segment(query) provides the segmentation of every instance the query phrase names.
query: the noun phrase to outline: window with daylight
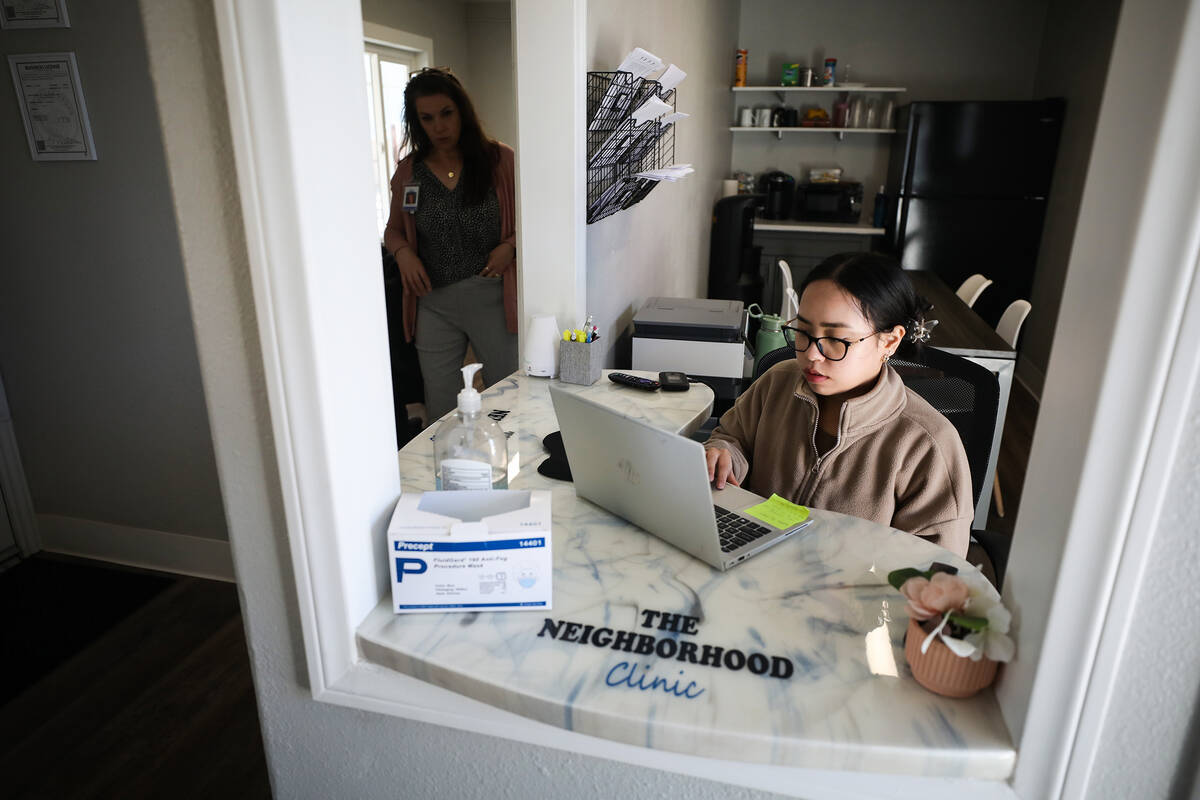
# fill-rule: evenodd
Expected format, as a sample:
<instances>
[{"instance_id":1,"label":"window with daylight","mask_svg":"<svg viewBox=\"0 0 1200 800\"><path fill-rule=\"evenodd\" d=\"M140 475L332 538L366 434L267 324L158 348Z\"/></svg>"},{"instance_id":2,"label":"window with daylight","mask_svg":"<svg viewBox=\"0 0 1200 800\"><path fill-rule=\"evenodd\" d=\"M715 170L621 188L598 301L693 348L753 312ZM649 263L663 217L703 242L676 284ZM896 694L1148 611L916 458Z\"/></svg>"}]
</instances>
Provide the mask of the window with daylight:
<instances>
[{"instance_id":1,"label":"window with daylight","mask_svg":"<svg viewBox=\"0 0 1200 800\"><path fill-rule=\"evenodd\" d=\"M421 52L369 41L365 43L364 64L369 96L369 110L371 121L371 146L378 231L381 240L388 216L390 203L390 179L397 163L403 156L404 89L411 72L425 64Z\"/></svg>"}]
</instances>

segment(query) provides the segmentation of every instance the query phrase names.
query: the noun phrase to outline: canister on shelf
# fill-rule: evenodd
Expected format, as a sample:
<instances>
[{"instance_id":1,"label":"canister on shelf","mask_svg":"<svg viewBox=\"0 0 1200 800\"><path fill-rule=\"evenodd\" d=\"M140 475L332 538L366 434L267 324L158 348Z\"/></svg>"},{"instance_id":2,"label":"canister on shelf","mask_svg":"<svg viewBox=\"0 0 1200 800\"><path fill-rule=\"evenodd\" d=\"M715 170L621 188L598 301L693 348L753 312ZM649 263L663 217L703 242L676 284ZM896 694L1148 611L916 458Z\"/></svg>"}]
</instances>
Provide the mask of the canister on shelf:
<instances>
[{"instance_id":1,"label":"canister on shelf","mask_svg":"<svg viewBox=\"0 0 1200 800\"><path fill-rule=\"evenodd\" d=\"M874 129L878 127L878 109L876 100L872 98L867 100L864 114L863 127L869 129Z\"/></svg>"},{"instance_id":2,"label":"canister on shelf","mask_svg":"<svg viewBox=\"0 0 1200 800\"><path fill-rule=\"evenodd\" d=\"M861 96L854 96L850 102L846 125L847 128L862 128L864 112L863 101Z\"/></svg>"},{"instance_id":3,"label":"canister on shelf","mask_svg":"<svg viewBox=\"0 0 1200 800\"><path fill-rule=\"evenodd\" d=\"M879 127L883 129L891 129L893 125L894 101L890 98L886 98L883 102L878 121Z\"/></svg>"},{"instance_id":4,"label":"canister on shelf","mask_svg":"<svg viewBox=\"0 0 1200 800\"><path fill-rule=\"evenodd\" d=\"M833 105L832 125L836 128L843 128L847 127L848 103L844 100L836 100Z\"/></svg>"},{"instance_id":5,"label":"canister on shelf","mask_svg":"<svg viewBox=\"0 0 1200 800\"><path fill-rule=\"evenodd\" d=\"M734 86L742 87L746 86L746 76L747 70L748 50L744 49L737 49L735 56L735 75Z\"/></svg>"},{"instance_id":6,"label":"canister on shelf","mask_svg":"<svg viewBox=\"0 0 1200 800\"><path fill-rule=\"evenodd\" d=\"M825 58L824 65L823 82L825 86L836 86L836 78L835 78L837 58Z\"/></svg>"}]
</instances>

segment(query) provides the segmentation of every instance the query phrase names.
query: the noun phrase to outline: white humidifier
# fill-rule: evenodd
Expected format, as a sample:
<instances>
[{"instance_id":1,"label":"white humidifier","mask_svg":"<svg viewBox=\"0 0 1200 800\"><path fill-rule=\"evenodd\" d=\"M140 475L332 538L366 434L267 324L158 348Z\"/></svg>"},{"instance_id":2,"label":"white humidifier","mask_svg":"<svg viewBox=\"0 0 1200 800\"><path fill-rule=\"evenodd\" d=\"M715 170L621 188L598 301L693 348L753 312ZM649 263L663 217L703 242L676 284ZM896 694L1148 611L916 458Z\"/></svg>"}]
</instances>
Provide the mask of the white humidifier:
<instances>
[{"instance_id":1,"label":"white humidifier","mask_svg":"<svg viewBox=\"0 0 1200 800\"><path fill-rule=\"evenodd\" d=\"M561 335L554 316L547 314L531 316L526 333L526 341L524 349L524 370L526 375L551 378L555 376L557 371L558 345Z\"/></svg>"}]
</instances>

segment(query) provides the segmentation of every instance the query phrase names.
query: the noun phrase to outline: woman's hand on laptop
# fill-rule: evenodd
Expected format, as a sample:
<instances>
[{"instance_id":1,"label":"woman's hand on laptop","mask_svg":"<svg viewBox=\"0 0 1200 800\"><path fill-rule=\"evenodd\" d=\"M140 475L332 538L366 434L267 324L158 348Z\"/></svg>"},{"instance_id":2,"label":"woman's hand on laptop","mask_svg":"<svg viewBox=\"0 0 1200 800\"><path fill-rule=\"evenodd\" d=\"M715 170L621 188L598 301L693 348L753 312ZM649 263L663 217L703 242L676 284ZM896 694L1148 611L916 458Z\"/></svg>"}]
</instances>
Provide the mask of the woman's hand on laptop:
<instances>
[{"instance_id":1,"label":"woman's hand on laptop","mask_svg":"<svg viewBox=\"0 0 1200 800\"><path fill-rule=\"evenodd\" d=\"M713 483L717 489L723 489L727 482L737 487L740 483L733 474L732 460L728 451L722 448L706 448L705 453L707 464L709 481Z\"/></svg>"}]
</instances>

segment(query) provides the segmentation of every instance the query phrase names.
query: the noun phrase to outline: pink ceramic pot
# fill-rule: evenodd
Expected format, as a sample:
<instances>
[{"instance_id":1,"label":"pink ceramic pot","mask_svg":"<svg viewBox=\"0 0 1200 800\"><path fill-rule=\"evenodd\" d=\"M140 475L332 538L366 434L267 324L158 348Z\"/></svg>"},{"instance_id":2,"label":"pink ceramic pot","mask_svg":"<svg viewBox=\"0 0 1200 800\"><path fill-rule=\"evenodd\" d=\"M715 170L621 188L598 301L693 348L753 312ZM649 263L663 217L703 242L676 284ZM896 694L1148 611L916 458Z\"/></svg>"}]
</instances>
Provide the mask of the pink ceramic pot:
<instances>
[{"instance_id":1,"label":"pink ceramic pot","mask_svg":"<svg viewBox=\"0 0 1200 800\"><path fill-rule=\"evenodd\" d=\"M955 655L938 637L934 639L925 653L921 653L921 645L927 634L916 620L910 617L905 648L905 653L914 678L924 687L940 695L957 698L970 697L991 684L996 676L997 662L984 657L977 661Z\"/></svg>"}]
</instances>

